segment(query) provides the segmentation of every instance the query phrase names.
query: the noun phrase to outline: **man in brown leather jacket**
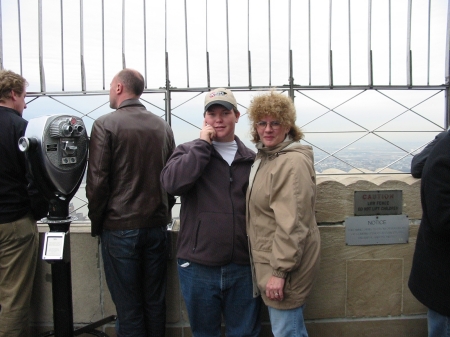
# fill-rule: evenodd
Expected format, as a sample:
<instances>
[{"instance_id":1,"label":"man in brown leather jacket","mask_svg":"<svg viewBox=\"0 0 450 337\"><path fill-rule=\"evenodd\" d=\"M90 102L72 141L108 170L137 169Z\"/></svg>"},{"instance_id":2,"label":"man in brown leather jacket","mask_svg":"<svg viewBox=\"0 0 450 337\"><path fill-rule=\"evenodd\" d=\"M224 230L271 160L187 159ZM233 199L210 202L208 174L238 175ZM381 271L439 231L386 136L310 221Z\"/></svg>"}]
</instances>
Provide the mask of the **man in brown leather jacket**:
<instances>
[{"instance_id":1,"label":"man in brown leather jacket","mask_svg":"<svg viewBox=\"0 0 450 337\"><path fill-rule=\"evenodd\" d=\"M89 202L92 236L100 235L106 280L117 311L116 333L118 337L132 337L164 336L165 330L166 253L166 226L170 219L170 210L174 200L161 186L159 178L162 169L175 148L173 133L169 125L159 117L148 111L139 100L144 88L144 79L140 73L131 69L124 69L113 78L110 88L110 107L117 110L98 118L93 125L90 142L90 151L86 191Z\"/></svg>"}]
</instances>

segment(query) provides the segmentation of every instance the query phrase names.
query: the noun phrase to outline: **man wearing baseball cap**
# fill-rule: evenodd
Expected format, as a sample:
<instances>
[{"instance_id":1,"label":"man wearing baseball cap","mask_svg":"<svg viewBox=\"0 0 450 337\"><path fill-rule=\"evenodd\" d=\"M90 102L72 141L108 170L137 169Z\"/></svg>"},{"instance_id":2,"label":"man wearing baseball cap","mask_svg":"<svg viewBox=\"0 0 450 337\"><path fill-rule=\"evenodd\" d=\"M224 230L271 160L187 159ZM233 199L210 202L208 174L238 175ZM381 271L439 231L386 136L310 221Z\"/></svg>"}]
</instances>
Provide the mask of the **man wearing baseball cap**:
<instances>
[{"instance_id":1,"label":"man wearing baseball cap","mask_svg":"<svg viewBox=\"0 0 450 337\"><path fill-rule=\"evenodd\" d=\"M181 196L181 222L177 245L178 269L182 293L186 304L192 332L195 337L217 336L221 334L221 324L223 315L227 337L258 336L260 332L260 297L253 298L252 280L245 221L245 197L250 169L256 154L244 145L235 134L235 126L240 116L235 97L229 89L219 88L206 93L203 126L200 132L200 138L178 146L161 173L161 183L169 194Z\"/></svg>"}]
</instances>

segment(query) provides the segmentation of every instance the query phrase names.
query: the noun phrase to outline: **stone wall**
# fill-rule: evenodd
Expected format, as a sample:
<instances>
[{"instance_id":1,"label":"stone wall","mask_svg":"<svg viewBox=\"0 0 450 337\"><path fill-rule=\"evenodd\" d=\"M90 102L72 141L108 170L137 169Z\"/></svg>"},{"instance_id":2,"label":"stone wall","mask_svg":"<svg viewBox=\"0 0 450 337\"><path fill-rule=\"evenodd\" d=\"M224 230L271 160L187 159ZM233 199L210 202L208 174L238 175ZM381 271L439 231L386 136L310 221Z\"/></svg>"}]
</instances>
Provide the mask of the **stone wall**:
<instances>
[{"instance_id":1,"label":"stone wall","mask_svg":"<svg viewBox=\"0 0 450 337\"><path fill-rule=\"evenodd\" d=\"M410 293L407 284L421 213L419 193L420 181L408 175L389 172L385 175L333 175L341 172L329 171L327 176L318 176L317 181L317 218L320 228L322 249L319 275L305 310L308 331L311 337L342 336L426 336L426 310ZM354 191L403 190L403 214L407 215L410 221L409 240L407 244L383 245L349 246L345 244L345 217L354 215L353 205ZM114 307L105 283L97 239L90 236L88 223L71 225L72 270L74 322L77 328L114 314ZM32 319L35 332L52 330L51 275L49 263L39 261L32 304ZM176 259L168 260L169 282L167 297L168 310L167 323L167 336L191 336L186 312L179 289L176 267ZM263 336L271 336L267 307L263 309ZM113 325L109 323L102 328L109 336L115 336ZM173 244L176 240L177 230L172 233ZM42 225L39 230L45 231L48 226ZM173 256L176 250L172 247Z\"/></svg>"}]
</instances>

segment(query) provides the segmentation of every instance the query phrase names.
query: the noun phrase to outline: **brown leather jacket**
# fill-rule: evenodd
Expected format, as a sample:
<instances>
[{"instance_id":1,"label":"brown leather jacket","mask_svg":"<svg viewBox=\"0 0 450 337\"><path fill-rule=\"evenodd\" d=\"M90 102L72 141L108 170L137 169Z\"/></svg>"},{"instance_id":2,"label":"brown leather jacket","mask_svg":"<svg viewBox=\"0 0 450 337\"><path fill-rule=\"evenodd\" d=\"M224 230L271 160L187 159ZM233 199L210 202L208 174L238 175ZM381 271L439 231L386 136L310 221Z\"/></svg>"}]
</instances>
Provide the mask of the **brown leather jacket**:
<instances>
[{"instance_id":1,"label":"brown leather jacket","mask_svg":"<svg viewBox=\"0 0 450 337\"><path fill-rule=\"evenodd\" d=\"M167 224L170 219L169 196L161 186L159 177L162 169L175 148L173 133L169 125L159 117L150 112L136 99L131 99L123 102L116 111L102 116L96 120L92 128L89 150L89 157L86 192L89 203L89 217L91 221L91 236L100 235L103 229L116 230L163 226Z\"/></svg>"}]
</instances>

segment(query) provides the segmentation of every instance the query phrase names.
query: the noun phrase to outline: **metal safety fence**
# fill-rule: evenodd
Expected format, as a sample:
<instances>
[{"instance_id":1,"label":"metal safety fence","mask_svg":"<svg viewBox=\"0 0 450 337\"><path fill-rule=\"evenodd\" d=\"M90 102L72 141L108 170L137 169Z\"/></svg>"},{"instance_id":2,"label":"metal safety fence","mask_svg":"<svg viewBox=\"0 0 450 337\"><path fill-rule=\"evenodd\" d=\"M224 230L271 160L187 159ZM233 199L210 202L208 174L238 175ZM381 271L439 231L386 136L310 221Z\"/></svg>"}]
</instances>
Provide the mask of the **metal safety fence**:
<instances>
[{"instance_id":1,"label":"metal safety fence","mask_svg":"<svg viewBox=\"0 0 450 337\"><path fill-rule=\"evenodd\" d=\"M318 174L352 174L409 172L410 159L449 124L450 6L446 0L263 0L39 0L0 0L0 68L19 72L29 81L27 109L23 116L28 119L46 114L69 113L82 117L89 130L97 117L110 111L108 104L109 81L121 68L128 67L139 70L145 78L144 104L171 124L178 144L197 137L202 120L202 108L204 93L215 87L228 87L235 91L242 116L237 127L237 134L251 147L248 134L249 126L245 111L254 95L269 90L282 91L294 100L297 110L297 122L306 135L304 141L314 148L315 164ZM85 207L85 198L83 193L74 207L76 212Z\"/></svg>"}]
</instances>

